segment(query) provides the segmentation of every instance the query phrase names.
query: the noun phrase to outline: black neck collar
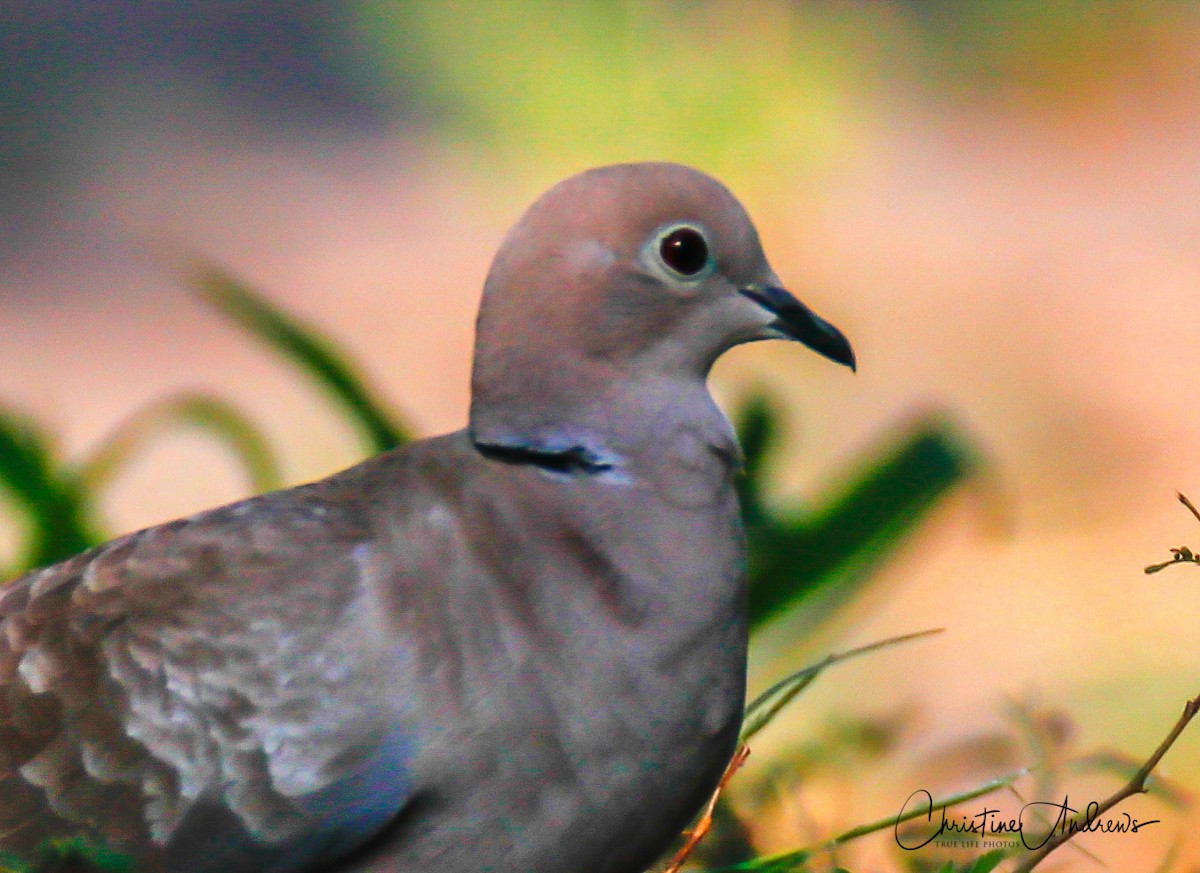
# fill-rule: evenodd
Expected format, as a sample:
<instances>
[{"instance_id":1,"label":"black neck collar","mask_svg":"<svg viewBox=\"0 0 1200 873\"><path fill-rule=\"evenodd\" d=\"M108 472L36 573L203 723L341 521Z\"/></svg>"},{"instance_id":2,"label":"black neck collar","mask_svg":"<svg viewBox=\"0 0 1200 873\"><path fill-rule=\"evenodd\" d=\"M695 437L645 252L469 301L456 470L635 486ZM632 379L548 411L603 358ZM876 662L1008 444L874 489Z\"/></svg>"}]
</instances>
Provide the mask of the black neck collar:
<instances>
[{"instance_id":1,"label":"black neck collar","mask_svg":"<svg viewBox=\"0 0 1200 873\"><path fill-rule=\"evenodd\" d=\"M559 449L527 444L490 444L475 441L474 445L479 452L487 458L516 465L530 465L552 472L571 475L596 475L611 470L614 466L613 461L580 444Z\"/></svg>"}]
</instances>

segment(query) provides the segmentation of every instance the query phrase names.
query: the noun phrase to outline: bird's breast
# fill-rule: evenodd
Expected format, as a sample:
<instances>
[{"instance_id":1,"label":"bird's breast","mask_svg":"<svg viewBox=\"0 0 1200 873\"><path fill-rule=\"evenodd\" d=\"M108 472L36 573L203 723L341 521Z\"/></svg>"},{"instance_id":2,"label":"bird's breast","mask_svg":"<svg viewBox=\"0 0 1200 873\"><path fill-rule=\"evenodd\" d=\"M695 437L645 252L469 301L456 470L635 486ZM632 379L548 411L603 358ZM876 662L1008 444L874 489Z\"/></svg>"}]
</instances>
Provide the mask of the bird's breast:
<instances>
[{"instance_id":1,"label":"bird's breast","mask_svg":"<svg viewBox=\"0 0 1200 873\"><path fill-rule=\"evenodd\" d=\"M746 648L742 534L728 468L699 442L679 463L640 475L580 477L496 464L485 475L505 477L505 485L464 491L455 529L464 542L439 591L427 589L428 614L440 614L436 633L411 635L434 641L427 658L424 712L430 716L421 768L437 809L463 809L473 822L488 821L482 842L498 860L496 871L561 868L563 851L577 852L575 869L624 870L652 855L677 832L710 792L732 752L743 708ZM439 817L421 862L446 864L461 850L448 834L469 824ZM591 828L587 822L596 816L620 819L621 828Z\"/></svg>"},{"instance_id":2,"label":"bird's breast","mask_svg":"<svg viewBox=\"0 0 1200 873\"><path fill-rule=\"evenodd\" d=\"M598 873L644 869L711 792L733 749L743 705L746 648L743 541L729 464L702 442L672 441L673 450L654 462L595 475L567 474L481 457L462 436L452 464L440 459L423 467L422 487L406 491L405 527L396 529L397 543L422 542L421 550L394 550L377 574L395 636L408 645L393 687L405 698L398 705L414 727L412 773L415 795L391 835L399 869L490 870L500 873L573 868Z\"/></svg>"}]
</instances>

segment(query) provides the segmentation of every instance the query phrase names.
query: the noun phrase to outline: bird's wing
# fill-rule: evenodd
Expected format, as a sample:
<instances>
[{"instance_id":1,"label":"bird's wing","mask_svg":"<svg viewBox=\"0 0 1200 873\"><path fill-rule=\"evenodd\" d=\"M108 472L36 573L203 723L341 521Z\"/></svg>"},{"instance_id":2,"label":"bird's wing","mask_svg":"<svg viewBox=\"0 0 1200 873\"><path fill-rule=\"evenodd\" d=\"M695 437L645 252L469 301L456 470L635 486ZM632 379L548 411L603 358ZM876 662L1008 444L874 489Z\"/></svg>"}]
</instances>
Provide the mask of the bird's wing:
<instances>
[{"instance_id":1,"label":"bird's wing","mask_svg":"<svg viewBox=\"0 0 1200 873\"><path fill-rule=\"evenodd\" d=\"M256 871L296 870L314 858L340 854L380 827L403 805L409 789L404 780L405 744L391 712L379 702L379 676L387 676L387 645L368 592L368 535L355 513L304 488L259 498L140 532L0 587L0 850L25 851L51 837L81 835L149 857L166 858L171 871L240 870L238 851L254 849ZM212 863L192 860L206 851Z\"/></svg>"}]
</instances>

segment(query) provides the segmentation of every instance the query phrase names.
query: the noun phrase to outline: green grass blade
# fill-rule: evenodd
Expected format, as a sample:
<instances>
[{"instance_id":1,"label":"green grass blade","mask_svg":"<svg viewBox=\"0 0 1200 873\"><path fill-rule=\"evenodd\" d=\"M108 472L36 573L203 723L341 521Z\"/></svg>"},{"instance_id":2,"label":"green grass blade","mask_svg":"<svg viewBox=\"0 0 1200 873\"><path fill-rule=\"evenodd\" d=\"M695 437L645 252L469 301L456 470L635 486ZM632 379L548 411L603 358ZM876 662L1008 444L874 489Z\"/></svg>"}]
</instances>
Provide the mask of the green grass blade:
<instances>
[{"instance_id":1,"label":"green grass blade","mask_svg":"<svg viewBox=\"0 0 1200 873\"><path fill-rule=\"evenodd\" d=\"M309 374L340 404L363 434L371 450L378 453L410 441L408 432L373 394L348 360L347 356L322 334L274 306L245 284L215 265L204 263L195 273L192 284L199 298L261 340Z\"/></svg>"},{"instance_id":2,"label":"green grass blade","mask_svg":"<svg viewBox=\"0 0 1200 873\"><path fill-rule=\"evenodd\" d=\"M900 824L929 814L930 810L936 811L963 803L1008 787L1027 774L1028 770L1021 770L988 782L975 788L933 801L932 805L921 804L899 816L893 815L856 827L818 845L762 857L730 866L708 869L704 873L801 873L807 869L807 861L819 853L827 853L852 840L880 831L896 827Z\"/></svg>"},{"instance_id":3,"label":"green grass blade","mask_svg":"<svg viewBox=\"0 0 1200 873\"><path fill-rule=\"evenodd\" d=\"M965 873L991 873L1009 854L1004 850L998 849L989 852L977 858Z\"/></svg>"},{"instance_id":4,"label":"green grass blade","mask_svg":"<svg viewBox=\"0 0 1200 873\"><path fill-rule=\"evenodd\" d=\"M787 515L778 513L748 525L750 618L752 630L821 591L829 598L828 610L840 605L888 559L937 502L954 487L980 468L983 460L965 436L944 417L929 416L891 432L867 450L853 467L845 487L816 512Z\"/></svg>"},{"instance_id":5,"label":"green grass blade","mask_svg":"<svg viewBox=\"0 0 1200 873\"><path fill-rule=\"evenodd\" d=\"M936 628L888 638L843 652L828 655L822 661L794 673L777 683L757 697L746 709L738 743L745 743L769 723L779 712L824 671L835 664L906 642L940 633L942 629Z\"/></svg>"},{"instance_id":6,"label":"green grass blade","mask_svg":"<svg viewBox=\"0 0 1200 873\"><path fill-rule=\"evenodd\" d=\"M256 493L280 488L282 479L277 461L266 439L254 424L234 406L218 398L200 394L185 394L155 402L130 416L79 466L77 476L87 493L94 493L104 488L139 449L155 436L180 427L192 427L217 438L230 448L242 464Z\"/></svg>"},{"instance_id":7,"label":"green grass blade","mask_svg":"<svg viewBox=\"0 0 1200 873\"><path fill-rule=\"evenodd\" d=\"M86 501L77 481L57 458L50 438L30 420L10 410L0 409L0 487L18 508L27 523L27 539L18 558L18 566L9 569L15 573L61 560L97 544L99 540L88 517Z\"/></svg>"},{"instance_id":8,"label":"green grass blade","mask_svg":"<svg viewBox=\"0 0 1200 873\"><path fill-rule=\"evenodd\" d=\"M748 532L757 530L770 521L764 497L765 471L765 461L778 438L780 412L765 394L757 393L742 403L735 414L735 426L744 456L742 474L735 481L741 506L743 522Z\"/></svg>"}]
</instances>

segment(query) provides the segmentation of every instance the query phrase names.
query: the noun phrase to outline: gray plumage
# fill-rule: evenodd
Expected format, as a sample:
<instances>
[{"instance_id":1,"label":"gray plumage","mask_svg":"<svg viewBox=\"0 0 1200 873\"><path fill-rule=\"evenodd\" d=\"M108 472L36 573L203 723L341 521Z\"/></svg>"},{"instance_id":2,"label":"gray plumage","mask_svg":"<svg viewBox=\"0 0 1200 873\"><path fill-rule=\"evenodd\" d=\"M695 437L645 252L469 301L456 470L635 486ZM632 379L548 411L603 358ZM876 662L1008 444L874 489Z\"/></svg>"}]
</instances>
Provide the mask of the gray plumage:
<instances>
[{"instance_id":1,"label":"gray plumage","mask_svg":"<svg viewBox=\"0 0 1200 873\"><path fill-rule=\"evenodd\" d=\"M852 366L851 349L838 332L779 289L748 218L732 195L710 177L674 164L640 164L598 168L563 182L536 202L507 237L488 277L478 324L469 428L374 458L320 482L254 498L136 533L0 588L0 850L26 853L49 838L78 834L129 854L149 873L289 873L309 870L641 873L710 794L734 747L743 705L746 642L743 541L732 480L741 458L735 437L704 386L709 367L732 344L791 337Z\"/></svg>"}]
</instances>

